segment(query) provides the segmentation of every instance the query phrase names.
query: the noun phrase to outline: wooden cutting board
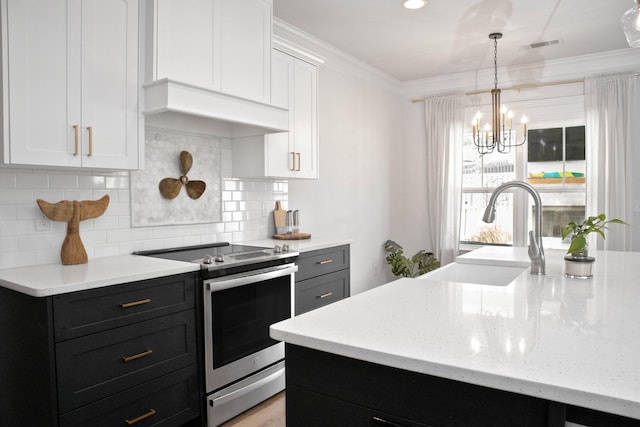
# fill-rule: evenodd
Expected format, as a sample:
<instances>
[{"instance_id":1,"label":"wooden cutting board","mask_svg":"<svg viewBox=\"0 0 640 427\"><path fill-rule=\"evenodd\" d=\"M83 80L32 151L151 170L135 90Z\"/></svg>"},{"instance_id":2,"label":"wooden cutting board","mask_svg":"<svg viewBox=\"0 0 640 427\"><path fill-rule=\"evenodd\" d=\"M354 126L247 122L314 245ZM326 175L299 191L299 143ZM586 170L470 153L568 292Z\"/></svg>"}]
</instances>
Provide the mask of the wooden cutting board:
<instances>
[{"instance_id":1,"label":"wooden cutting board","mask_svg":"<svg viewBox=\"0 0 640 427\"><path fill-rule=\"evenodd\" d=\"M280 201L276 201L276 209L273 211L274 215L274 222L276 234L286 234L286 210L282 209Z\"/></svg>"},{"instance_id":2,"label":"wooden cutting board","mask_svg":"<svg viewBox=\"0 0 640 427\"><path fill-rule=\"evenodd\" d=\"M296 234L274 234L273 237L274 239L283 240L300 240L309 239L311 238L311 234L307 233L300 233Z\"/></svg>"}]
</instances>

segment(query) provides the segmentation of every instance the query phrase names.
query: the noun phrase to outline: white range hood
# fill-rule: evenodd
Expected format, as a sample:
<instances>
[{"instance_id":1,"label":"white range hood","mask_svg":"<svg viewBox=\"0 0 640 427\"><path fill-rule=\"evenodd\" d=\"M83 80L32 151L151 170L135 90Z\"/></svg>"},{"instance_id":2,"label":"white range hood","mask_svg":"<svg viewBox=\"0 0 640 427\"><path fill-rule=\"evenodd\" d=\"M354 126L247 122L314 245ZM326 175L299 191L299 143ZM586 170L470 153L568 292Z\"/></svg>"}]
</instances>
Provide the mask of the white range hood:
<instances>
[{"instance_id":1,"label":"white range hood","mask_svg":"<svg viewBox=\"0 0 640 427\"><path fill-rule=\"evenodd\" d=\"M289 117L288 110L268 104L262 103L207 89L171 80L165 78L145 84L145 126L187 131L196 130L230 138L261 135L289 130Z\"/></svg>"}]
</instances>

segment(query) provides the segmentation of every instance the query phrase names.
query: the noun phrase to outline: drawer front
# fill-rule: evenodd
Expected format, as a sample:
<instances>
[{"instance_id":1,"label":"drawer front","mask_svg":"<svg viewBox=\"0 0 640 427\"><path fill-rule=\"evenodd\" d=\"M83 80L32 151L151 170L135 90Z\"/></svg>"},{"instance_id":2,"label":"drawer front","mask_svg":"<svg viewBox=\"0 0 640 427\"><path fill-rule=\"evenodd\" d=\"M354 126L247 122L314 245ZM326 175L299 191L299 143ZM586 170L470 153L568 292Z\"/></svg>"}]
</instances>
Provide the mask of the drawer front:
<instances>
[{"instance_id":1,"label":"drawer front","mask_svg":"<svg viewBox=\"0 0 640 427\"><path fill-rule=\"evenodd\" d=\"M295 314L298 315L303 313L335 302L349 296L349 271L348 269L301 281L297 281L295 285L296 289L295 294Z\"/></svg>"},{"instance_id":2,"label":"drawer front","mask_svg":"<svg viewBox=\"0 0 640 427\"><path fill-rule=\"evenodd\" d=\"M55 332L56 341L60 341L110 329L184 310L194 307L195 295L195 273L188 273L90 290L55 296L53 300Z\"/></svg>"},{"instance_id":3,"label":"drawer front","mask_svg":"<svg viewBox=\"0 0 640 427\"><path fill-rule=\"evenodd\" d=\"M287 386L287 392L286 419L288 424L296 426L315 427L324 427L328 426L337 427L431 427L425 424L381 412L377 410L353 404L293 386Z\"/></svg>"},{"instance_id":4,"label":"drawer front","mask_svg":"<svg viewBox=\"0 0 640 427\"><path fill-rule=\"evenodd\" d=\"M80 406L111 395L189 365L196 363L195 311L191 310L63 342L56 345L58 374L59 410L63 413Z\"/></svg>"},{"instance_id":5,"label":"drawer front","mask_svg":"<svg viewBox=\"0 0 640 427\"><path fill-rule=\"evenodd\" d=\"M196 364L186 368L132 388L92 404L87 405L63 415L60 418L60 427L99 427L128 426L127 420L135 426L176 426L181 425L199 416L199 397Z\"/></svg>"},{"instance_id":6,"label":"drawer front","mask_svg":"<svg viewBox=\"0 0 640 427\"><path fill-rule=\"evenodd\" d=\"M296 280L303 280L325 274L349 268L350 259L349 244L335 247L300 253L297 263L299 270L296 274Z\"/></svg>"}]
</instances>

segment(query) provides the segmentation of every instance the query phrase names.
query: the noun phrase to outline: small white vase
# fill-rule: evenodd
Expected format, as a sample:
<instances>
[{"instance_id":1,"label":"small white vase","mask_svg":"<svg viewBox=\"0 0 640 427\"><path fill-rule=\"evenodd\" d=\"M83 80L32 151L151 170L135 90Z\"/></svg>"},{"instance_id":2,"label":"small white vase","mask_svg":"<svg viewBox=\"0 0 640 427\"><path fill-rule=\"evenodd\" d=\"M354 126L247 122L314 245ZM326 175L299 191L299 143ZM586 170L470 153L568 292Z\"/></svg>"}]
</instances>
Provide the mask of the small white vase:
<instances>
[{"instance_id":1,"label":"small white vase","mask_svg":"<svg viewBox=\"0 0 640 427\"><path fill-rule=\"evenodd\" d=\"M565 261L565 276L570 278L583 279L589 279L593 277L593 268L595 261L595 257L582 256L578 256L568 255L564 257Z\"/></svg>"}]
</instances>

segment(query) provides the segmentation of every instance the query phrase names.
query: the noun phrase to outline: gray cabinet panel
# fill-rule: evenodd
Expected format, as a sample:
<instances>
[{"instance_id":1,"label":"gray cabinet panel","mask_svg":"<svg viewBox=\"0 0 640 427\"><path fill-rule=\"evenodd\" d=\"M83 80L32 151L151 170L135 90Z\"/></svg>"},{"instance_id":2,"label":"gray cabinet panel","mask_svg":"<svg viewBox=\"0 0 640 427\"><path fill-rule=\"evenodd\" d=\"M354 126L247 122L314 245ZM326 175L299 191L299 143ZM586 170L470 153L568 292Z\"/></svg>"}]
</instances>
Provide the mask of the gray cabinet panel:
<instances>
[{"instance_id":1,"label":"gray cabinet panel","mask_svg":"<svg viewBox=\"0 0 640 427\"><path fill-rule=\"evenodd\" d=\"M350 249L348 244L301 253L297 262L300 271L296 274L295 309L296 315L321 307L350 296Z\"/></svg>"}]
</instances>

